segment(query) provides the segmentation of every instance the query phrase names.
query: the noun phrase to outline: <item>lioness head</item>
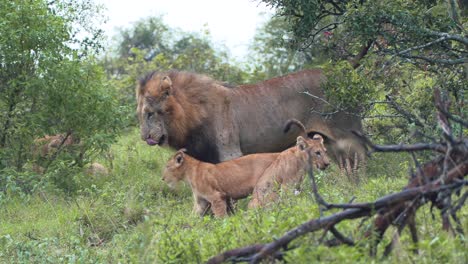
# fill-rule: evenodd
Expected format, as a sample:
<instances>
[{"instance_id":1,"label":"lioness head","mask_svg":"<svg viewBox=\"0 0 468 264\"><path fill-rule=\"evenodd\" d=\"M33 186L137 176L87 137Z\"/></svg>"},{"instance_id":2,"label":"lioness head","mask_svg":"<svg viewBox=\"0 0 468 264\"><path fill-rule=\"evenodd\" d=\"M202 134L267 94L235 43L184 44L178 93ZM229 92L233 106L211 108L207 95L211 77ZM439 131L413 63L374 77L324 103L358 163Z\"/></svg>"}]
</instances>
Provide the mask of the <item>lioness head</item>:
<instances>
[{"instance_id":1,"label":"lioness head","mask_svg":"<svg viewBox=\"0 0 468 264\"><path fill-rule=\"evenodd\" d=\"M170 120L174 118L173 114L176 106L177 106L173 93L172 81L168 76L162 76L151 74L140 81L137 90L137 113L140 123L141 138L150 145L168 145L168 132L165 124Z\"/></svg>"},{"instance_id":2,"label":"lioness head","mask_svg":"<svg viewBox=\"0 0 468 264\"><path fill-rule=\"evenodd\" d=\"M175 188L180 181L184 180L185 166L185 149L181 149L174 154L172 158L168 161L164 170L162 178L171 188Z\"/></svg>"},{"instance_id":3,"label":"lioness head","mask_svg":"<svg viewBox=\"0 0 468 264\"><path fill-rule=\"evenodd\" d=\"M326 149L323 143L323 138L320 134L316 134L311 138L304 139L301 135L297 139L296 146L298 149L298 155L307 163L313 165L318 169L323 170L329 166L330 162Z\"/></svg>"}]
</instances>

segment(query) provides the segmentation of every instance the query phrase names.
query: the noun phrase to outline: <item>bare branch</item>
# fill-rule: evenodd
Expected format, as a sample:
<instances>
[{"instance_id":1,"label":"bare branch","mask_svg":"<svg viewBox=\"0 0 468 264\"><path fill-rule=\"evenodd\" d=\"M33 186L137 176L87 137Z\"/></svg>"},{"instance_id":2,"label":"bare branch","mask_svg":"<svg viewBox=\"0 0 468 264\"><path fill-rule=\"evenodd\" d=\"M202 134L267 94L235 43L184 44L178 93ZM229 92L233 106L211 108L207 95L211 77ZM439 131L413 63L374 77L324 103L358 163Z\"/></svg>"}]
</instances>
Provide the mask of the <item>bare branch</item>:
<instances>
[{"instance_id":1,"label":"bare branch","mask_svg":"<svg viewBox=\"0 0 468 264\"><path fill-rule=\"evenodd\" d=\"M404 228L408 225L414 244L418 243L417 230L415 220L416 211L423 205L430 203L441 212L443 230L453 229L450 222L450 215L457 225L455 229L461 234L463 233L462 225L456 214L465 203L468 198L468 191L456 202L451 201L453 194L458 193L466 187L468 183L465 179L468 174L468 141L463 138L458 141L449 142L451 135L451 129L444 129L442 142L438 144L421 143L409 145L392 145L382 146L373 144L370 140L358 133L353 131L360 138L375 151L388 152L386 151L411 152L426 150L431 150L441 154L421 166L415 161L417 169L413 174L405 188L399 192L387 195L370 202L339 204L328 203L320 196L313 173L313 166L308 167L307 171L311 180L313 195L320 207L320 217L306 222L288 231L282 236L267 244L258 244L227 251L210 259L208 263L220 263L225 260L238 261L248 261L252 263L258 263L263 260L282 257L285 251L291 249L289 244L297 238L307 233L324 230L323 238L329 232L333 233L334 238L325 242L320 239L320 243L324 243L328 246L335 246L345 244L352 246L357 244L351 239L346 237L336 229L336 224L348 220L363 218L360 227L365 219L373 219L373 223L370 228L366 230L364 237L375 236L369 253L376 256L377 248L390 224L398 227L391 242L385 248L383 256L387 256L399 241L399 237ZM447 110L449 104L436 96L436 102L440 109ZM323 216L324 209L344 209L327 216ZM448 119L442 120L449 126ZM446 116L441 112L442 118ZM414 251L418 252L416 246Z\"/></svg>"},{"instance_id":2,"label":"bare branch","mask_svg":"<svg viewBox=\"0 0 468 264\"><path fill-rule=\"evenodd\" d=\"M440 37L444 37L448 40L451 40L459 42L465 44L463 45L468 45L468 38L465 37L461 35L455 34L451 34L444 32L439 32L431 30L426 29L425 32L430 35Z\"/></svg>"},{"instance_id":3,"label":"bare branch","mask_svg":"<svg viewBox=\"0 0 468 264\"><path fill-rule=\"evenodd\" d=\"M419 143L413 144L407 145L409 144L387 145L376 145L371 142L364 136L360 133L356 131L351 132L361 139L375 152L411 152L427 150L433 150L441 153L445 153L447 151L447 147L442 144L428 143Z\"/></svg>"},{"instance_id":4,"label":"bare branch","mask_svg":"<svg viewBox=\"0 0 468 264\"><path fill-rule=\"evenodd\" d=\"M360 51L353 59L349 60L354 70L360 66L360 60L367 55L369 50L374 42L374 40L369 40L367 43L362 46Z\"/></svg>"},{"instance_id":5,"label":"bare branch","mask_svg":"<svg viewBox=\"0 0 468 264\"><path fill-rule=\"evenodd\" d=\"M417 126L421 127L425 127L423 123L420 121L418 117L405 110L401 107L394 101L392 97L387 95L386 98L387 100L390 104L393 107L400 113L406 117L410 122L414 122Z\"/></svg>"},{"instance_id":6,"label":"bare branch","mask_svg":"<svg viewBox=\"0 0 468 264\"><path fill-rule=\"evenodd\" d=\"M247 256L251 255L256 252L257 252L262 249L264 245L262 244L257 244L247 247L241 248L228 251L224 252L223 253L212 258L207 261L207 264L211 264L220 263L227 261L234 257L238 258Z\"/></svg>"},{"instance_id":7,"label":"bare branch","mask_svg":"<svg viewBox=\"0 0 468 264\"><path fill-rule=\"evenodd\" d=\"M343 235L342 235L334 226L330 228L330 232L339 240L343 243L348 245L350 246L354 246L355 244L355 243L352 239L348 238Z\"/></svg>"},{"instance_id":8,"label":"bare branch","mask_svg":"<svg viewBox=\"0 0 468 264\"><path fill-rule=\"evenodd\" d=\"M433 41L429 42L425 44L420 45L406 49L402 51L400 51L394 54L394 56L399 56L410 52L414 50L417 50L426 48L438 43L445 41L449 37L445 36L440 37L440 38Z\"/></svg>"},{"instance_id":9,"label":"bare branch","mask_svg":"<svg viewBox=\"0 0 468 264\"><path fill-rule=\"evenodd\" d=\"M65 143L71 135L73 133L70 131L69 130L62 140L57 148L57 150L49 160L44 169L44 171L43 173L45 174L49 167L52 163L58 156L63 149Z\"/></svg>"},{"instance_id":10,"label":"bare branch","mask_svg":"<svg viewBox=\"0 0 468 264\"><path fill-rule=\"evenodd\" d=\"M462 64L468 62L468 58L466 57L454 59L441 59L431 58L423 56L415 55L401 54L398 56L410 59L418 59L423 60L430 63L437 64L455 65Z\"/></svg>"},{"instance_id":11,"label":"bare branch","mask_svg":"<svg viewBox=\"0 0 468 264\"><path fill-rule=\"evenodd\" d=\"M423 186L408 189L398 193L388 195L371 203L364 203L367 205L359 208L352 208L324 217L311 220L285 233L286 234L272 242L264 245L257 245L245 247L227 251L216 256L207 261L211 264L220 263L228 259L226 256L233 258L241 255L244 257L249 254L254 254L251 258L250 263L257 263L269 256L273 256L277 251L286 246L293 240L307 233L323 229L336 224L344 220L349 220L371 215L375 211L371 208L379 208L383 206L390 207L396 204L400 204L404 201L411 201L420 196L430 196L438 193L443 190L456 189L467 184L468 182L464 181L459 181L449 184L443 184L439 180ZM449 179L453 180L460 175L468 173L468 161L460 167L460 166L451 171ZM336 233L336 236L341 234Z\"/></svg>"}]
</instances>

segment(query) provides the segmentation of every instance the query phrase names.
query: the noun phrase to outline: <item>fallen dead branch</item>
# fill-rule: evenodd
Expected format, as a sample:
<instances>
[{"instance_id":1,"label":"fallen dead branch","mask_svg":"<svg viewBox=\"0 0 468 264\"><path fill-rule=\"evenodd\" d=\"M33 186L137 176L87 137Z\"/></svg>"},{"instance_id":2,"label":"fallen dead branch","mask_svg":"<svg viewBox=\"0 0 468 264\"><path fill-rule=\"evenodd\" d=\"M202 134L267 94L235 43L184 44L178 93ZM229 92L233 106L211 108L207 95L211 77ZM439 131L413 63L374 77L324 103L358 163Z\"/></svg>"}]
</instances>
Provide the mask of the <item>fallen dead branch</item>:
<instances>
[{"instance_id":1,"label":"fallen dead branch","mask_svg":"<svg viewBox=\"0 0 468 264\"><path fill-rule=\"evenodd\" d=\"M457 120L445 115L448 108L448 103L442 101L438 90L435 90L435 96L439 117L439 124L443 129L442 142L429 144L423 143L411 145L397 145L385 146L375 145L366 138L358 134L367 144L372 152L409 152L427 150L431 150L438 154L434 159L418 167L417 171L412 173L408 183L400 192L384 196L372 202L339 204L328 203L319 195L312 169L307 169L312 183L312 191L320 209L320 218L310 220L291 230L272 242L264 244L257 244L226 251L208 260L210 264L221 263L227 261L257 263L265 259L281 259L286 251L291 250L289 246L290 242L307 233L324 230L323 238L327 233L331 233L335 239L324 242L328 246L335 246L343 244L353 246L357 243L351 238L346 237L336 229L336 225L343 221L373 217L374 224L364 234L364 238L375 238L368 240L372 243L369 255L377 255L377 247L388 228L392 225L398 227L392 240L385 248L383 256L390 254L397 243L401 232L408 226L413 242L417 244L418 240L415 216L419 208L429 203L440 211L442 219L442 226L444 230L463 234L463 229L457 214L468 198L468 191L464 193L456 202L451 201L453 194L461 192L468 182L465 178L468 174L468 140L463 138L457 141L451 134L451 128L448 120ZM323 216L324 212L331 209L344 209L327 216ZM452 226L451 218L455 222L456 228Z\"/></svg>"}]
</instances>

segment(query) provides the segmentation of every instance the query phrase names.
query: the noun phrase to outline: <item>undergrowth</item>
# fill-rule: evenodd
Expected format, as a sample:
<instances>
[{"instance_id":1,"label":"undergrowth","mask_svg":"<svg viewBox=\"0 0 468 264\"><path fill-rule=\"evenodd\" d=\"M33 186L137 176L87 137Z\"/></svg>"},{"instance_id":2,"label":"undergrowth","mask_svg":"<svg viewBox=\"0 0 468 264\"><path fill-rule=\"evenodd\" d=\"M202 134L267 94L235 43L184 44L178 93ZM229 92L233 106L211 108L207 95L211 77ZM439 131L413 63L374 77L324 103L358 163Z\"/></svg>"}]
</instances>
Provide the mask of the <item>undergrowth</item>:
<instances>
[{"instance_id":1,"label":"undergrowth","mask_svg":"<svg viewBox=\"0 0 468 264\"><path fill-rule=\"evenodd\" d=\"M310 191L310 183L308 179L302 184L303 190L299 195L283 193L281 201L273 206L254 210L247 210L247 200L239 201L236 206L236 214L223 219L216 219L209 216L200 217L193 214L191 190L184 184L175 192L169 189L162 181L160 176L165 163L173 152L157 147L150 147L140 141L136 131L120 138L107 155L99 161L110 169L111 173L107 176L94 176L78 173L74 176L74 193L67 193L45 185L29 194L20 194L13 192L3 192L0 197L0 262L5 263L203 263L210 257L226 250L256 243L267 243L307 220L319 217L318 209ZM417 221L420 238L420 255L411 254L413 247L407 232L402 233L400 246L386 259L369 257L369 242L364 240L356 247L346 247L329 248L320 244L323 232L317 232L293 241L285 259L289 263L339 262L348 263L397 263L467 263L466 243L464 238L454 237L442 231L440 217L436 211L432 214L428 205L418 212ZM371 201L390 193L399 191L407 182L407 176L410 159L403 154L377 154L370 160L366 176L362 175L360 184L351 183L333 167L316 175L320 193L329 202L344 203L355 197L355 201ZM346 221L337 226L341 232L358 240L362 237L363 230L372 223L370 219L362 223L358 221ZM468 211L464 207L460 215L464 230L468 229L467 217ZM394 230L390 229L379 249L380 254L385 244L389 242Z\"/></svg>"}]
</instances>

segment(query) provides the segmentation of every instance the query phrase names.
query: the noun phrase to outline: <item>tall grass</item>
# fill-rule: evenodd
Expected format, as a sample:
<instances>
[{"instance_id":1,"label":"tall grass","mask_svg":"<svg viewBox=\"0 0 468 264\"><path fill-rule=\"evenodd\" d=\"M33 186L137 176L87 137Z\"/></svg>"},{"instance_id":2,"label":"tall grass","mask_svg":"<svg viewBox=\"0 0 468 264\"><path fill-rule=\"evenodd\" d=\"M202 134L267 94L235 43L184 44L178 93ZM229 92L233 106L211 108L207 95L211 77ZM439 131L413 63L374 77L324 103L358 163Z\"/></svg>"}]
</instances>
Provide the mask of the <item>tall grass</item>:
<instances>
[{"instance_id":1,"label":"tall grass","mask_svg":"<svg viewBox=\"0 0 468 264\"><path fill-rule=\"evenodd\" d=\"M270 242L292 228L307 220L319 217L317 206L312 197L307 179L303 184L303 191L298 195L283 193L281 201L274 206L255 210L247 210L247 200L238 202L235 215L222 219L195 216L192 212L193 203L190 189L183 184L177 192L171 191L162 181L160 176L165 163L173 152L157 147L149 147L139 139L137 130L120 138L107 155L99 161L111 170L110 176L92 176L81 173L75 174L76 193L67 195L63 192L39 190L30 195L4 195L0 197L0 262L11 263L201 263L221 251L250 244ZM320 244L322 232L307 235L292 243L294 250L289 251L285 257L291 263L337 262L352 263L376 262L431 263L467 263L467 250L464 239L450 236L442 231L440 217L436 214L434 218L426 206L418 215L418 226L421 239L419 256L411 254L412 244L405 231L401 238L401 245L388 259L375 259L368 256L368 243L364 242L355 247L328 248ZM389 193L398 191L406 184L409 158L401 154L396 155L380 154L371 159L367 172L359 185L351 183L333 167L316 175L320 192L327 201L339 203L349 201L353 196L358 201L370 201ZM337 228L347 235L356 238L363 237L357 221L341 223ZM467 218L468 212L465 207L460 216L466 231L468 227ZM392 233L388 232L382 245L389 241ZM363 226L372 224L368 219Z\"/></svg>"}]
</instances>

